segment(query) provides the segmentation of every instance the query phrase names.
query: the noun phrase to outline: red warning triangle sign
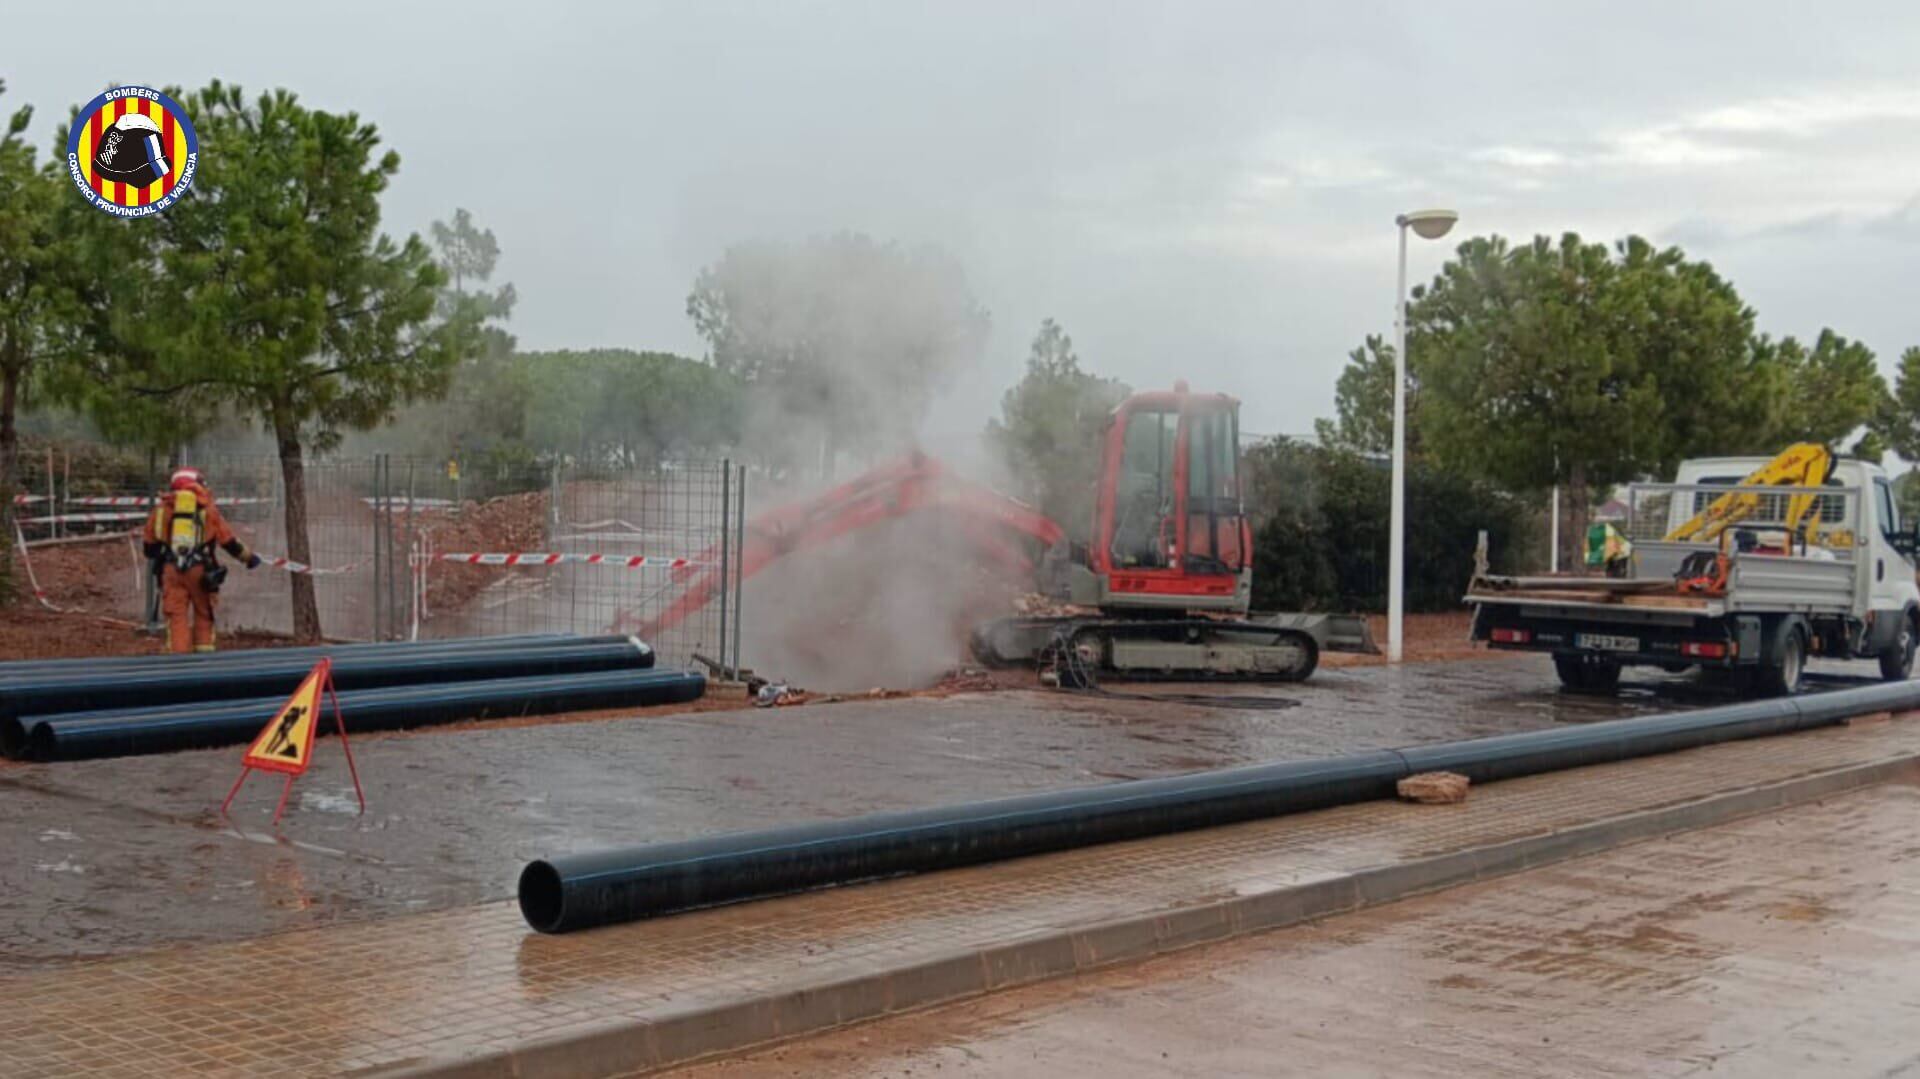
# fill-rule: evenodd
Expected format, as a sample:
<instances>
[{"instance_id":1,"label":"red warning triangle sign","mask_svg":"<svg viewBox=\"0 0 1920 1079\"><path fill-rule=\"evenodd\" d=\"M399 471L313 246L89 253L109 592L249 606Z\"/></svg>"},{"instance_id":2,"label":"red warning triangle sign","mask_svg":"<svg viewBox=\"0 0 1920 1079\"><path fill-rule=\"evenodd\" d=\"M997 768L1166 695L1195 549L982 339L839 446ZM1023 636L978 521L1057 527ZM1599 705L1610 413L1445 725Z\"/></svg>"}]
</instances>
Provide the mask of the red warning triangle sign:
<instances>
[{"instance_id":1,"label":"red warning triangle sign","mask_svg":"<svg viewBox=\"0 0 1920 1079\"><path fill-rule=\"evenodd\" d=\"M286 703L250 745L242 762L246 767L298 775L303 774L310 764L320 708L321 692L330 674L330 661L322 660L293 693Z\"/></svg>"}]
</instances>

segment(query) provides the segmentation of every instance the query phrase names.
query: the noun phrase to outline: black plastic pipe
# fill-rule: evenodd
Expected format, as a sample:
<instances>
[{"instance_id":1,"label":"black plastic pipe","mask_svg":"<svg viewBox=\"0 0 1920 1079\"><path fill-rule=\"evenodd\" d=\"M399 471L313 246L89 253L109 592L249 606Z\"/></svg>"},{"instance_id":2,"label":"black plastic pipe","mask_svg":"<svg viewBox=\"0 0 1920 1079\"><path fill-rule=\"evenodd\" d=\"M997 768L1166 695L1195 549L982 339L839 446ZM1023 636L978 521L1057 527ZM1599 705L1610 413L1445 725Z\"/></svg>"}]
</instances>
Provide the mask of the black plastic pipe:
<instances>
[{"instance_id":1,"label":"black plastic pipe","mask_svg":"<svg viewBox=\"0 0 1920 1079\"><path fill-rule=\"evenodd\" d=\"M1850 716L1920 707L1920 682L1903 682L1662 715L1316 760L1294 761L1106 785L538 860L525 866L518 883L519 907L532 929L555 933L800 891L1164 834L1393 796L1397 780L1423 771L1450 770L1483 782L1833 724Z\"/></svg>"},{"instance_id":2,"label":"black plastic pipe","mask_svg":"<svg viewBox=\"0 0 1920 1079\"><path fill-rule=\"evenodd\" d=\"M570 644L626 640L624 634L584 637L567 634L540 634L471 638L453 638L400 642L376 642L231 650L208 653L151 653L142 655L7 661L0 663L0 685L72 674L86 675L111 671L176 667L203 670L250 665L263 660L302 657L313 663L323 656L423 654L514 648L536 648Z\"/></svg>"},{"instance_id":3,"label":"black plastic pipe","mask_svg":"<svg viewBox=\"0 0 1920 1079\"><path fill-rule=\"evenodd\" d=\"M632 669L543 677L531 677L343 691L338 695L349 733L397 729L460 721L687 702L699 698L705 690L705 676L690 672ZM243 701L31 717L24 718L25 755L34 760L65 760L145 754L243 744L254 738L285 702L283 696ZM320 734L334 731L330 706L321 717Z\"/></svg>"},{"instance_id":4,"label":"black plastic pipe","mask_svg":"<svg viewBox=\"0 0 1920 1079\"><path fill-rule=\"evenodd\" d=\"M157 667L83 676L66 672L54 677L0 684L0 731L11 717L252 698L291 693L315 665L313 657L267 657L243 666L208 671L197 667ZM337 656L332 668L335 685L340 690L649 667L655 662L652 649L635 638L620 638L610 642L539 647L388 654L376 651Z\"/></svg>"}]
</instances>

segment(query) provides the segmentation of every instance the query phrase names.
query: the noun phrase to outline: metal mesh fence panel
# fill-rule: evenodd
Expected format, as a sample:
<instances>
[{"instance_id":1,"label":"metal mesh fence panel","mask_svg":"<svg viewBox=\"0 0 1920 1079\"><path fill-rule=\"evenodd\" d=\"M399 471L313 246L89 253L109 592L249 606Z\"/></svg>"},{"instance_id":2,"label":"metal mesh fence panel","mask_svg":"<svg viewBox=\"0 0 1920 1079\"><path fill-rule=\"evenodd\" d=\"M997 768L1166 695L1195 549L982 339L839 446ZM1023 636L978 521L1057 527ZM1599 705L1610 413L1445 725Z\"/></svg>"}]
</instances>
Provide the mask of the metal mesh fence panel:
<instances>
[{"instance_id":1,"label":"metal mesh fence panel","mask_svg":"<svg viewBox=\"0 0 1920 1079\"><path fill-rule=\"evenodd\" d=\"M492 471L464 477L416 466L405 491L394 486L395 516L415 568L407 633L427 637L544 632L636 632L653 646L664 664L688 666L702 657L724 664L733 649L727 620L736 617L737 589L732 582L742 481L739 469L724 461L675 461L642 468L607 470L566 467Z\"/></svg>"},{"instance_id":2,"label":"metal mesh fence panel","mask_svg":"<svg viewBox=\"0 0 1920 1079\"><path fill-rule=\"evenodd\" d=\"M268 561L254 573L234 567L220 593L221 627L293 633L293 577L311 581L324 637L351 640L477 636L543 632L636 633L650 642L665 665L692 666L698 657L737 667L739 567L744 471L725 461L671 461L619 470L537 465L492 467L463 475L445 463L383 457L322 459L304 464L306 556L295 561L288 531L288 497L280 462L270 455L195 458L214 490L217 504L242 541ZM165 470L129 464L64 470L57 459L34 473L39 488L16 499L13 516L30 560L61 607L138 622L149 620L154 585L137 537L142 524L166 486Z\"/></svg>"}]
</instances>

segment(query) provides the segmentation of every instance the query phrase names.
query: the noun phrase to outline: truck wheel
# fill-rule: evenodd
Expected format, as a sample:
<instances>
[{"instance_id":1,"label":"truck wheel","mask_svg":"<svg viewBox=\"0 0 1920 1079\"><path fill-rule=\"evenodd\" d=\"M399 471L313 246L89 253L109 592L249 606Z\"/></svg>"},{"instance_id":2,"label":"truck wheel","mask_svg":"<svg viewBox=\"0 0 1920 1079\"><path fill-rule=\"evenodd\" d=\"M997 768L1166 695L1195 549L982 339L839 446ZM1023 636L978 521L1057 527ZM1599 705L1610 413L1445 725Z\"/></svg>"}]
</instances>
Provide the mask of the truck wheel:
<instances>
[{"instance_id":1,"label":"truck wheel","mask_svg":"<svg viewBox=\"0 0 1920 1079\"><path fill-rule=\"evenodd\" d=\"M1616 661L1588 656L1577 653L1554 654L1555 668L1561 682L1566 689L1578 692L1612 692L1617 686L1622 666Z\"/></svg>"},{"instance_id":2,"label":"truck wheel","mask_svg":"<svg viewBox=\"0 0 1920 1079\"><path fill-rule=\"evenodd\" d=\"M1759 689L1766 696L1791 696L1799 690L1806 659L1806 639L1796 626L1789 624L1782 627L1782 637L1772 658L1764 663L1758 674Z\"/></svg>"},{"instance_id":3,"label":"truck wheel","mask_svg":"<svg viewBox=\"0 0 1920 1079\"><path fill-rule=\"evenodd\" d=\"M1917 646L1920 642L1916 635L1913 619L1903 614L1901 629L1896 641L1890 649L1879 656L1879 666L1883 679L1889 681L1904 681L1911 677Z\"/></svg>"}]
</instances>

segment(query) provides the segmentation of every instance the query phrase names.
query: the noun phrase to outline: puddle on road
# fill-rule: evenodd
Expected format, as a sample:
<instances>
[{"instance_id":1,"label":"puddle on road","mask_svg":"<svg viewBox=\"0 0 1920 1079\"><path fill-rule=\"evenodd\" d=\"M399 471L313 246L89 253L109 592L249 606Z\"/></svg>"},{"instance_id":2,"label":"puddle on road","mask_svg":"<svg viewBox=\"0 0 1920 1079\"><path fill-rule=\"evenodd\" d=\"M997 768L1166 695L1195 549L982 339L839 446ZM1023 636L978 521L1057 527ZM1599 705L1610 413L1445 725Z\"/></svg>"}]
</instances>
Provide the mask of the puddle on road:
<instances>
[{"instance_id":1,"label":"puddle on road","mask_svg":"<svg viewBox=\"0 0 1920 1079\"><path fill-rule=\"evenodd\" d=\"M1661 676L1632 678L1618 697L1585 697L1561 692L1547 661L1521 659L1332 670L1273 692L1302 702L1286 710L1196 707L1025 690L928 701L910 698L752 711L387 736L355 747L369 806L363 818L342 760L324 754L298 783L278 833L268 825L278 789L249 792L226 822L215 811L233 779L233 753L223 750L26 767L0 778L14 826L0 832L0 966L265 934L338 920L454 907L509 898L521 864L530 857L1012 795L1093 783L1524 731L1720 703ZM1260 686L1193 687L1232 696L1265 693ZM283 860L298 864L300 884L284 876ZM1822 670L1822 686L1855 682Z\"/></svg>"}]
</instances>

